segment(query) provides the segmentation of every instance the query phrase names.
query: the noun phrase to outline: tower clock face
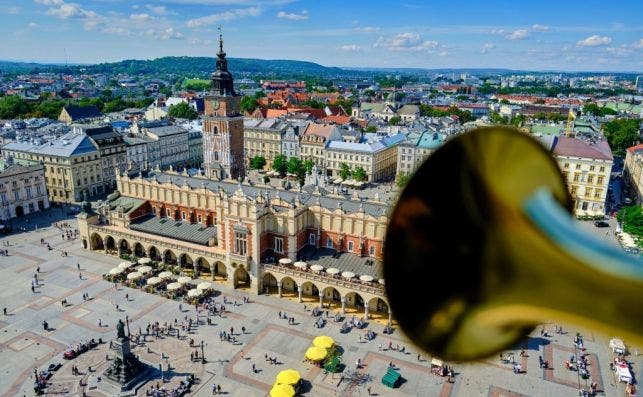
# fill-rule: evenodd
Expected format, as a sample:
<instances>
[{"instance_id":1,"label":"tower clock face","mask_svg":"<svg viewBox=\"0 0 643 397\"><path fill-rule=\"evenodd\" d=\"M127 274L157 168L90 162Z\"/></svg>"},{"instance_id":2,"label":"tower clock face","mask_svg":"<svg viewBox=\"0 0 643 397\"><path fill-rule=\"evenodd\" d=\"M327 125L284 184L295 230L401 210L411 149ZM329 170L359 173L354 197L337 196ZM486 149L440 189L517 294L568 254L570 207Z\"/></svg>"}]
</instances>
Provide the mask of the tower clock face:
<instances>
[{"instance_id":1,"label":"tower clock face","mask_svg":"<svg viewBox=\"0 0 643 397\"><path fill-rule=\"evenodd\" d=\"M219 109L220 105L219 101L215 100L210 100L212 109L216 110Z\"/></svg>"}]
</instances>

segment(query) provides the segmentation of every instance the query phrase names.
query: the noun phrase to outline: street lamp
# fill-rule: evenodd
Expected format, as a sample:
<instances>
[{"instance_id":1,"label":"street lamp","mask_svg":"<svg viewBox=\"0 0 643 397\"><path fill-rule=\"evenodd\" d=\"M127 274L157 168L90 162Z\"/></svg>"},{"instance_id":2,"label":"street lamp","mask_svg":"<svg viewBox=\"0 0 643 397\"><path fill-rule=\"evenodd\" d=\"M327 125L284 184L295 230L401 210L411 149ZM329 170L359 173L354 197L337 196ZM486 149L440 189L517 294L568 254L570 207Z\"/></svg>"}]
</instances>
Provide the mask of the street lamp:
<instances>
[{"instance_id":1,"label":"street lamp","mask_svg":"<svg viewBox=\"0 0 643 397\"><path fill-rule=\"evenodd\" d=\"M204 343L202 339L201 344L201 362L204 363L206 362L204 355Z\"/></svg>"},{"instance_id":2,"label":"street lamp","mask_svg":"<svg viewBox=\"0 0 643 397\"><path fill-rule=\"evenodd\" d=\"M128 339L130 336L129 320L128 315L126 315L126 319L127 333Z\"/></svg>"}]
</instances>

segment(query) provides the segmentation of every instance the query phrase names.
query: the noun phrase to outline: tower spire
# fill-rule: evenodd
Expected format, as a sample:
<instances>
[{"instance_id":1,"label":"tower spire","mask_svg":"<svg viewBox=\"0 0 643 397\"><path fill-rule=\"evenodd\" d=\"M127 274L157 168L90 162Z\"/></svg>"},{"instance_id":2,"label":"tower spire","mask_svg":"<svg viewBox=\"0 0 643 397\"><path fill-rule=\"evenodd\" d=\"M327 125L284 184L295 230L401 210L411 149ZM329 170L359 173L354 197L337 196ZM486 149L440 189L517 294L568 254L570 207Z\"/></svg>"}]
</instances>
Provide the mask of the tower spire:
<instances>
[{"instance_id":1,"label":"tower spire","mask_svg":"<svg viewBox=\"0 0 643 397\"><path fill-rule=\"evenodd\" d=\"M222 30L221 25L218 26L219 36L219 55L222 54L226 55L225 54L223 50L223 43Z\"/></svg>"}]
</instances>

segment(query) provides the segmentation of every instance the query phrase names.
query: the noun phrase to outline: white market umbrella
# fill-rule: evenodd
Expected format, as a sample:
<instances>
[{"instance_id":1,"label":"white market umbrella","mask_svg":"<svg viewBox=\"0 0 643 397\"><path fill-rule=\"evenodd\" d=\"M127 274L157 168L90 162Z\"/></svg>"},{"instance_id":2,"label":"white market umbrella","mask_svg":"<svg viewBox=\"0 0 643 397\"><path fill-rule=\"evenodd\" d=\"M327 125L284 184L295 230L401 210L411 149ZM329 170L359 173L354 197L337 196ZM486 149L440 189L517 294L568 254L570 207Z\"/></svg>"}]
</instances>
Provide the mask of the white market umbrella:
<instances>
[{"instance_id":1,"label":"white market umbrella","mask_svg":"<svg viewBox=\"0 0 643 397\"><path fill-rule=\"evenodd\" d=\"M169 279L173 277L173 273L169 271L165 271L158 274L158 277L162 279Z\"/></svg>"},{"instance_id":2,"label":"white market umbrella","mask_svg":"<svg viewBox=\"0 0 643 397\"><path fill-rule=\"evenodd\" d=\"M343 278L345 278L349 279L355 277L355 273L348 271L346 271L341 274Z\"/></svg>"},{"instance_id":3,"label":"white market umbrella","mask_svg":"<svg viewBox=\"0 0 643 397\"><path fill-rule=\"evenodd\" d=\"M179 277L177 280L178 283L185 284L189 283L192 279L191 277L185 276L181 276L183 277Z\"/></svg>"},{"instance_id":4,"label":"white market umbrella","mask_svg":"<svg viewBox=\"0 0 643 397\"><path fill-rule=\"evenodd\" d=\"M114 268L112 268L109 272L110 275L116 275L120 274L124 272L124 269L122 269L118 267Z\"/></svg>"},{"instance_id":5,"label":"white market umbrella","mask_svg":"<svg viewBox=\"0 0 643 397\"><path fill-rule=\"evenodd\" d=\"M319 265L315 264L317 265L312 265L310 268L311 270L316 271L322 271L324 269L323 266Z\"/></svg>"},{"instance_id":6,"label":"white market umbrella","mask_svg":"<svg viewBox=\"0 0 643 397\"><path fill-rule=\"evenodd\" d=\"M339 269L335 268L328 268L327 270L326 268L326 273L333 275L337 274L341 271Z\"/></svg>"},{"instance_id":7,"label":"white market umbrella","mask_svg":"<svg viewBox=\"0 0 643 397\"><path fill-rule=\"evenodd\" d=\"M212 283L208 282L202 282L197 285L197 289L202 290L206 290L212 288Z\"/></svg>"},{"instance_id":8,"label":"white market umbrella","mask_svg":"<svg viewBox=\"0 0 643 397\"><path fill-rule=\"evenodd\" d=\"M154 285L159 284L162 280L161 278L157 277L152 277L147 280L147 285Z\"/></svg>"},{"instance_id":9,"label":"white market umbrella","mask_svg":"<svg viewBox=\"0 0 643 397\"><path fill-rule=\"evenodd\" d=\"M167 288L168 291L173 291L178 290L182 288L182 284L177 282L173 282L173 283L168 284L166 288Z\"/></svg>"},{"instance_id":10,"label":"white market umbrella","mask_svg":"<svg viewBox=\"0 0 643 397\"><path fill-rule=\"evenodd\" d=\"M378 283L383 285L385 284L385 280L384 279L380 279L379 278Z\"/></svg>"},{"instance_id":11,"label":"white market umbrella","mask_svg":"<svg viewBox=\"0 0 643 397\"><path fill-rule=\"evenodd\" d=\"M362 275L358 278L362 281L367 282L371 282L375 279L372 276L368 275Z\"/></svg>"},{"instance_id":12,"label":"white market umbrella","mask_svg":"<svg viewBox=\"0 0 643 397\"><path fill-rule=\"evenodd\" d=\"M305 262L299 261L294 263L294 266L298 268L305 269L307 267L307 263Z\"/></svg>"},{"instance_id":13,"label":"white market umbrella","mask_svg":"<svg viewBox=\"0 0 643 397\"><path fill-rule=\"evenodd\" d=\"M343 180L341 178L337 178L332 182L335 184L341 184Z\"/></svg>"},{"instance_id":14,"label":"white market umbrella","mask_svg":"<svg viewBox=\"0 0 643 397\"><path fill-rule=\"evenodd\" d=\"M127 279L130 280L136 280L142 277L143 275L139 272L132 272L127 275Z\"/></svg>"},{"instance_id":15,"label":"white market umbrella","mask_svg":"<svg viewBox=\"0 0 643 397\"><path fill-rule=\"evenodd\" d=\"M187 296L190 297L198 297L202 294L202 290L198 289L192 289L188 291Z\"/></svg>"},{"instance_id":16,"label":"white market umbrella","mask_svg":"<svg viewBox=\"0 0 643 397\"><path fill-rule=\"evenodd\" d=\"M121 262L118 266L119 269L123 269L123 270L127 269L133 265L131 262Z\"/></svg>"},{"instance_id":17,"label":"white market umbrella","mask_svg":"<svg viewBox=\"0 0 643 397\"><path fill-rule=\"evenodd\" d=\"M151 259L146 257L138 259L138 264L143 265L149 264L151 261Z\"/></svg>"},{"instance_id":18,"label":"white market umbrella","mask_svg":"<svg viewBox=\"0 0 643 397\"><path fill-rule=\"evenodd\" d=\"M288 258L281 258L280 260L279 258L279 263L284 265L291 264L292 262L292 260Z\"/></svg>"},{"instance_id":19,"label":"white market umbrella","mask_svg":"<svg viewBox=\"0 0 643 397\"><path fill-rule=\"evenodd\" d=\"M144 274L148 273L152 271L152 267L148 266L142 266L138 268L137 271L143 274Z\"/></svg>"}]
</instances>

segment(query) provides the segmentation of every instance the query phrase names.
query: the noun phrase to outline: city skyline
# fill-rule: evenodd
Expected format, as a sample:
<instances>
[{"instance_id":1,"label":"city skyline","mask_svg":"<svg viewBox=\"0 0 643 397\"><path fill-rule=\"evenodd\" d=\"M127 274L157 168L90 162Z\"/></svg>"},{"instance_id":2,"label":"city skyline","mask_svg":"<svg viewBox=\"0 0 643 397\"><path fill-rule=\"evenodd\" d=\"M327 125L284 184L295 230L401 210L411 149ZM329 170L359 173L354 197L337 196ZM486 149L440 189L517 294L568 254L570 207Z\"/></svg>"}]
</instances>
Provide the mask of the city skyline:
<instances>
[{"instance_id":1,"label":"city skyline","mask_svg":"<svg viewBox=\"0 0 643 397\"><path fill-rule=\"evenodd\" d=\"M352 3L279 0L171 0L130 2L123 0L29 0L19 5L5 0L0 0L0 30L6 38L0 59L54 63L95 63L132 59L151 59L167 56L215 56L216 50L217 26L222 24L228 55L236 58L290 59L310 61L327 66L389 68L502 68L528 70L591 71L643 71L643 29L638 21L643 13L643 4L634 1L620 2L618 7L604 8L604 3L573 1L562 3L517 4L504 1L494 1L477 4L438 1L430 4L411 1L392 5L381 1Z\"/></svg>"}]
</instances>

